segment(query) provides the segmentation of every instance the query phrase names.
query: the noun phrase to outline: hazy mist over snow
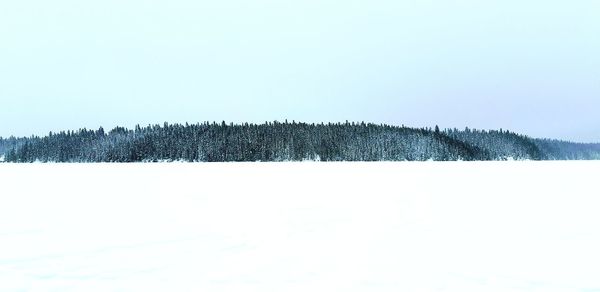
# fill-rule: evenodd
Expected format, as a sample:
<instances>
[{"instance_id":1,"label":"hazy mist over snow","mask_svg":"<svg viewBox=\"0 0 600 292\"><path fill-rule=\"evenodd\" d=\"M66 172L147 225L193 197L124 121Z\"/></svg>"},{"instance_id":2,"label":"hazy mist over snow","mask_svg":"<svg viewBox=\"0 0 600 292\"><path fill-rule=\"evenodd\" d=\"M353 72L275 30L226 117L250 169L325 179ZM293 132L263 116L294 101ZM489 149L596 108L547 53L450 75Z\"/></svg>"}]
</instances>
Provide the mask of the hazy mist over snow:
<instances>
[{"instance_id":1,"label":"hazy mist over snow","mask_svg":"<svg viewBox=\"0 0 600 292\"><path fill-rule=\"evenodd\" d=\"M599 2L593 0L571 1L383 1L344 1L322 0L297 1L237 0L213 1L161 0L151 2L138 0L120 1L31 0L27 1L5 1L0 12L0 136L40 134L69 129L143 125L150 123L219 121L258 122L289 119L310 122L362 121L400 125L507 129L536 137L558 138L584 142L600 140L600 121L596 110L600 107L600 37Z\"/></svg>"}]
</instances>

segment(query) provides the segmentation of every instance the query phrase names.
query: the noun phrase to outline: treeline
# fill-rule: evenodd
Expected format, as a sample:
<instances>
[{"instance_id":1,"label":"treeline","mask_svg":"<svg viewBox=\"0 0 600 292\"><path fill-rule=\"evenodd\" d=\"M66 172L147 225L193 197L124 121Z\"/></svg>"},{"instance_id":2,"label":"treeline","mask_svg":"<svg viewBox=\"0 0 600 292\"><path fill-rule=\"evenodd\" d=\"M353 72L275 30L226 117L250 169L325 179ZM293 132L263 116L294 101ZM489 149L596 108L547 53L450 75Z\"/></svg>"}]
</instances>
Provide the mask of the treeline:
<instances>
[{"instance_id":1,"label":"treeline","mask_svg":"<svg viewBox=\"0 0 600 292\"><path fill-rule=\"evenodd\" d=\"M214 123L149 125L145 127L137 126L133 129L119 127L107 132L102 128L95 130L81 129L77 131L64 131L41 137L16 138L0 139L0 162L142 162L177 161L199 162L252 161L415 161L434 160L438 161L471 160L506 160L510 159L551 160L578 159L600 159L600 144L588 144L532 138L508 131L486 131L466 129L413 128L402 126L380 125L369 123L347 123L310 124L285 121L260 124L238 124Z\"/></svg>"}]
</instances>

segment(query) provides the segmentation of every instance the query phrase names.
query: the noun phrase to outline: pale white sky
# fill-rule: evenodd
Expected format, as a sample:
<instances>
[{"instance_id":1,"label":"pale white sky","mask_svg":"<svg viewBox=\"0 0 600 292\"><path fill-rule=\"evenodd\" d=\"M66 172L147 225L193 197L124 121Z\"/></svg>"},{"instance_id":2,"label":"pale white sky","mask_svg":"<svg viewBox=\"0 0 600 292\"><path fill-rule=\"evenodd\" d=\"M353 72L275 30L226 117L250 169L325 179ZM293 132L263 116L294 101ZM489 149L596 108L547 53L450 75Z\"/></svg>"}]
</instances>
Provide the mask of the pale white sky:
<instances>
[{"instance_id":1,"label":"pale white sky","mask_svg":"<svg viewBox=\"0 0 600 292\"><path fill-rule=\"evenodd\" d=\"M351 1L316 0L294 1L257 0L188 1L184 0L130 0L126 1L24 0L0 4L0 136L40 134L63 129L91 128L154 123L215 120L262 122L267 120L338 121L366 121L423 126L490 128L506 128L536 137L548 137L584 141L600 141L600 19L600 2L593 0L556 1L478 0L448 1Z\"/></svg>"}]
</instances>

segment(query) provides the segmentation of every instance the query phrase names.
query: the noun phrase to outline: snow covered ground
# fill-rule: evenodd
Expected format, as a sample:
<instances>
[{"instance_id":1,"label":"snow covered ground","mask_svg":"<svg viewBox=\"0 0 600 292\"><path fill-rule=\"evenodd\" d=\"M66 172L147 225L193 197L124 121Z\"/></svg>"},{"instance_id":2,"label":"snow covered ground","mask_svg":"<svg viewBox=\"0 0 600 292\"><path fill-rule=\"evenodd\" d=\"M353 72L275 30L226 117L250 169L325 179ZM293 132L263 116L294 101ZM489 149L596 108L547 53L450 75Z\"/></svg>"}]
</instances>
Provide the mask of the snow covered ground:
<instances>
[{"instance_id":1,"label":"snow covered ground","mask_svg":"<svg viewBox=\"0 0 600 292\"><path fill-rule=\"evenodd\" d=\"M598 189L600 162L572 162L289 163L141 164L0 164L0 291L304 291L600 291L600 193Z\"/></svg>"}]
</instances>

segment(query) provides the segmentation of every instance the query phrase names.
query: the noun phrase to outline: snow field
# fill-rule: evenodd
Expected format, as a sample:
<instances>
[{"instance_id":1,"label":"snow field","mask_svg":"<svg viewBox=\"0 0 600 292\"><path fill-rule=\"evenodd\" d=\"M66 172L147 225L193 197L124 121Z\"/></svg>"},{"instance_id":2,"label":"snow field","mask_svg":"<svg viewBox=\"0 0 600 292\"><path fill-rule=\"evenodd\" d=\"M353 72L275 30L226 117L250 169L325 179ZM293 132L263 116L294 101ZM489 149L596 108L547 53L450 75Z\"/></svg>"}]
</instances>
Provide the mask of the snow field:
<instances>
[{"instance_id":1,"label":"snow field","mask_svg":"<svg viewBox=\"0 0 600 292\"><path fill-rule=\"evenodd\" d=\"M550 162L509 162L292 163L26 164L0 164L0 291L578 291L600 289L597 271L600 260L600 202L596 179L600 163L588 161Z\"/></svg>"}]
</instances>

